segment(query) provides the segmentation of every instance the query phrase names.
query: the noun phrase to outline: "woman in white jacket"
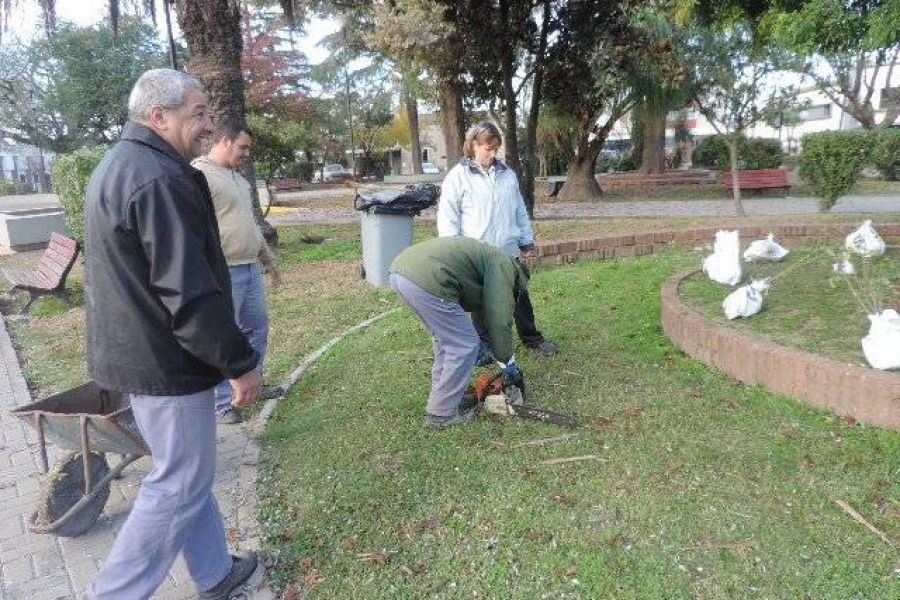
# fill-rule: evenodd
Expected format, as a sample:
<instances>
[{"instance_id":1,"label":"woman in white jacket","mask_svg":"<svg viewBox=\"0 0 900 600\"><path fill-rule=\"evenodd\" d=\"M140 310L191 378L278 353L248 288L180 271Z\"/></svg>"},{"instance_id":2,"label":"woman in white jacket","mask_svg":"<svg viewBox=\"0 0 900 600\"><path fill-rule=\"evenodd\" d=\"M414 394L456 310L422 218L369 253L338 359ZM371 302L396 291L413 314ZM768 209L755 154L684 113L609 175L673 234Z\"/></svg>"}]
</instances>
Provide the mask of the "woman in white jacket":
<instances>
[{"instance_id":1,"label":"woman in white jacket","mask_svg":"<svg viewBox=\"0 0 900 600\"><path fill-rule=\"evenodd\" d=\"M460 235L476 239L496 247L517 260L521 251L528 257L535 253L532 227L520 191L516 174L495 156L502 142L500 131L492 122L484 121L468 129L463 147L463 158L448 173L443 182L437 217L439 236ZM513 315L518 334L525 346L546 355L557 353L557 346L544 338L535 325L532 305L527 290L519 296ZM487 333L479 322L474 323L483 342L487 342Z\"/></svg>"}]
</instances>

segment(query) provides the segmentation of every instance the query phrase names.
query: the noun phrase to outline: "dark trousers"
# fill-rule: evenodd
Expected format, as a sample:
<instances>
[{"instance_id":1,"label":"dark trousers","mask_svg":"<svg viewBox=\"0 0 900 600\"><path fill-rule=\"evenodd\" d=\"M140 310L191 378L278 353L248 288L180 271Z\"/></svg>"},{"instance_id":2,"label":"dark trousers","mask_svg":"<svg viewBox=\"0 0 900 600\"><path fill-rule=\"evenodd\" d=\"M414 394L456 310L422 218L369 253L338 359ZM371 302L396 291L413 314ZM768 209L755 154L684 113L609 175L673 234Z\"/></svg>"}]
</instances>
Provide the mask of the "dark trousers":
<instances>
[{"instance_id":1,"label":"dark trousers","mask_svg":"<svg viewBox=\"0 0 900 600\"><path fill-rule=\"evenodd\" d=\"M536 326L533 308L527 289L518 296L514 311L514 318L515 324L519 337L526 346L531 347L535 346L544 340L543 336ZM473 319L476 330L483 345L490 347L490 337L485 327L480 321Z\"/></svg>"}]
</instances>

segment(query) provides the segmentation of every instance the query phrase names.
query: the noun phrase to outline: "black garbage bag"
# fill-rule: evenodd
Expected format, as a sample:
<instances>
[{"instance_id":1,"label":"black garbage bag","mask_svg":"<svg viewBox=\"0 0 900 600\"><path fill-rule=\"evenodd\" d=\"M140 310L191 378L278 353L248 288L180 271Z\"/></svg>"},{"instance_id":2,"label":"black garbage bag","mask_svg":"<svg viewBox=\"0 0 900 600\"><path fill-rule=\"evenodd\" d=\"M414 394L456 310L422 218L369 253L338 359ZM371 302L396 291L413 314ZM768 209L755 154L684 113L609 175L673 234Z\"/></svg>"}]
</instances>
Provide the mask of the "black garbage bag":
<instances>
[{"instance_id":1,"label":"black garbage bag","mask_svg":"<svg viewBox=\"0 0 900 600\"><path fill-rule=\"evenodd\" d=\"M423 210L436 204L440 194L440 188L436 185L428 183L409 185L403 190L384 190L357 194L354 202L356 210L367 211L377 214L388 214L416 216Z\"/></svg>"}]
</instances>

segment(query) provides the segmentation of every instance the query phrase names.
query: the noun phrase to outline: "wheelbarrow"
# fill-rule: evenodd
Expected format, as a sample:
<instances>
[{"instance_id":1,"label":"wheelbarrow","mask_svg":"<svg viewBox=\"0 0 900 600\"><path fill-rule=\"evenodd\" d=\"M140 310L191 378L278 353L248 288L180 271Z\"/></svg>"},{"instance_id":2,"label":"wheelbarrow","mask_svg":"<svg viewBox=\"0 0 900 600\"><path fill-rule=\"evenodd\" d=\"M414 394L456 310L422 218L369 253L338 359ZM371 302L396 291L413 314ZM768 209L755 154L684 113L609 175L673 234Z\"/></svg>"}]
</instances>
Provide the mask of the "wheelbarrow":
<instances>
[{"instance_id":1,"label":"wheelbarrow","mask_svg":"<svg viewBox=\"0 0 900 600\"><path fill-rule=\"evenodd\" d=\"M10 412L36 429L43 476L37 506L29 521L29 530L38 533L50 533L65 537L73 537L83 534L96 522L108 499L111 481L119 476L125 467L150 452L137 427L127 395L100 389L93 381L19 408ZM73 452L49 469L46 444L48 440L59 448ZM122 458L110 469L105 453L118 454Z\"/></svg>"}]
</instances>

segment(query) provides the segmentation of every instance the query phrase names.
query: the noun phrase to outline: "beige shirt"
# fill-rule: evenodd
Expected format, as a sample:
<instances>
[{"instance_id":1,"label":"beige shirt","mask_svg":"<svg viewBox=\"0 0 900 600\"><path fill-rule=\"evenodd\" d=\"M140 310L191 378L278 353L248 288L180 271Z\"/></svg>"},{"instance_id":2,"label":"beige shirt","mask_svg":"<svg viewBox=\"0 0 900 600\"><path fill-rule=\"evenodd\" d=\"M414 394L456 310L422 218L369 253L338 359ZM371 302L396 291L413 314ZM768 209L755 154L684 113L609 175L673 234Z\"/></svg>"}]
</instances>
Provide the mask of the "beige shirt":
<instances>
[{"instance_id":1,"label":"beige shirt","mask_svg":"<svg viewBox=\"0 0 900 600\"><path fill-rule=\"evenodd\" d=\"M218 223L223 253L229 266L234 266L253 263L259 261L268 266L272 261L271 254L253 215L250 183L242 176L231 168L219 166L205 155L193 160L192 165L204 173L210 189Z\"/></svg>"}]
</instances>

